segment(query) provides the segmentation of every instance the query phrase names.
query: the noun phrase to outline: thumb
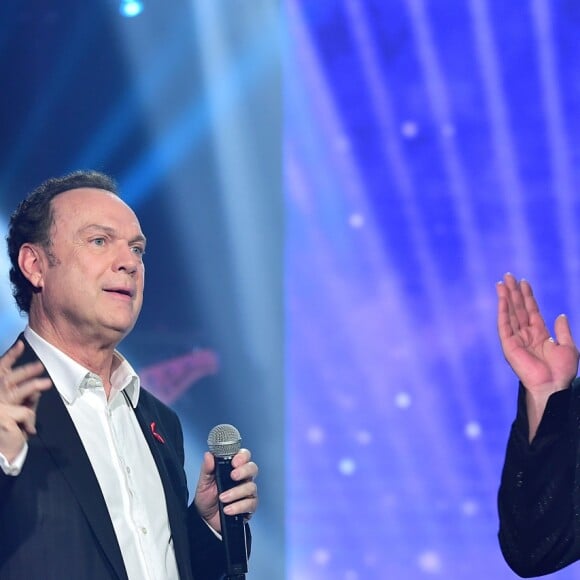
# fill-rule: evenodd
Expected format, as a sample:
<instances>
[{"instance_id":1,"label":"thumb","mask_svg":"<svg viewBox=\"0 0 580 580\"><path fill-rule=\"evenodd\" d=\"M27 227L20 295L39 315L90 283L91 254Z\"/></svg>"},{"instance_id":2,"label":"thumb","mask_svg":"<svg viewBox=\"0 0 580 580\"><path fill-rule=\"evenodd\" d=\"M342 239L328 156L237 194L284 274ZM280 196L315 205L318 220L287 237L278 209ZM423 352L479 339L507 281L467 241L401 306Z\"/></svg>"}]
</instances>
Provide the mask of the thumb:
<instances>
[{"instance_id":1,"label":"thumb","mask_svg":"<svg viewBox=\"0 0 580 580\"><path fill-rule=\"evenodd\" d=\"M204 454L203 459L200 470L200 481L202 480L206 481L213 480L214 476L215 466L215 458L210 452L206 451Z\"/></svg>"},{"instance_id":2,"label":"thumb","mask_svg":"<svg viewBox=\"0 0 580 580\"><path fill-rule=\"evenodd\" d=\"M554 326L556 339L559 344L569 346L575 347L574 340L571 331L568 319L565 314L560 314L556 319Z\"/></svg>"}]
</instances>

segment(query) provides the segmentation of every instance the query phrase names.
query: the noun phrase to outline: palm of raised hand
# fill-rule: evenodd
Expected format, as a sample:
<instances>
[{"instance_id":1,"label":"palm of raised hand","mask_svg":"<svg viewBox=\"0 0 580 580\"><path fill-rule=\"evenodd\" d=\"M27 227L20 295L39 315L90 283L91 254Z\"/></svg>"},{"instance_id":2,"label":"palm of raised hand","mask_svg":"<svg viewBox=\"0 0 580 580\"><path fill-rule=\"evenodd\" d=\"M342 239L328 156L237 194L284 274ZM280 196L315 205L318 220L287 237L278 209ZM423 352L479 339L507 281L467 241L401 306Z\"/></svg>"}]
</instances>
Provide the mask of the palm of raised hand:
<instances>
[{"instance_id":1,"label":"palm of raised hand","mask_svg":"<svg viewBox=\"0 0 580 580\"><path fill-rule=\"evenodd\" d=\"M498 284L498 329L504 356L527 390L539 392L560 390L567 387L577 372L579 353L574 343L566 317L560 316L556 319L555 326L556 341L552 339L539 310L530 285L525 281L517 282L509 273L505 278L505 284Z\"/></svg>"}]
</instances>

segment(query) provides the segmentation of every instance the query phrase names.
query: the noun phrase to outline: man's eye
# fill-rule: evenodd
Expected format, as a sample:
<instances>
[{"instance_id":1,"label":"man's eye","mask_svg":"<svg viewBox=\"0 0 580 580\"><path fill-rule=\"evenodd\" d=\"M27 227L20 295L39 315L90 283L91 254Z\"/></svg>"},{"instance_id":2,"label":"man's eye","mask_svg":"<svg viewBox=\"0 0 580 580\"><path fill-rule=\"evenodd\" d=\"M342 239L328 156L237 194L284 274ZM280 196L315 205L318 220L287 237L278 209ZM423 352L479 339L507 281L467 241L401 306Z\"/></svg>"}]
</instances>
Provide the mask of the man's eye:
<instances>
[{"instance_id":1,"label":"man's eye","mask_svg":"<svg viewBox=\"0 0 580 580\"><path fill-rule=\"evenodd\" d=\"M93 244L99 246L104 246L105 244L105 238L96 238L92 240L92 242Z\"/></svg>"},{"instance_id":2,"label":"man's eye","mask_svg":"<svg viewBox=\"0 0 580 580\"><path fill-rule=\"evenodd\" d=\"M137 255L142 257L145 253L145 249L139 246L134 246L130 249Z\"/></svg>"}]
</instances>

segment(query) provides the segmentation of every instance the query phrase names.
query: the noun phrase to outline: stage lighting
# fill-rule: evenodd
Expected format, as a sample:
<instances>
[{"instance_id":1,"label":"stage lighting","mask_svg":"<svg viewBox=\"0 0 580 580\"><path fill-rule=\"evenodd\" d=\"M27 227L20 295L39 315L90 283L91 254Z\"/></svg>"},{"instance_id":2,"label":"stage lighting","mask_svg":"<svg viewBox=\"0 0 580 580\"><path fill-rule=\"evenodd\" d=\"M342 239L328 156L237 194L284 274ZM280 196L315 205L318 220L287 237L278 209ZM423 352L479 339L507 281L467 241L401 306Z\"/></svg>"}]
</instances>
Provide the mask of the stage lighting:
<instances>
[{"instance_id":1,"label":"stage lighting","mask_svg":"<svg viewBox=\"0 0 580 580\"><path fill-rule=\"evenodd\" d=\"M137 16L142 12L144 7L142 2L138 0L122 0L120 6L120 13L124 16L129 18Z\"/></svg>"}]
</instances>

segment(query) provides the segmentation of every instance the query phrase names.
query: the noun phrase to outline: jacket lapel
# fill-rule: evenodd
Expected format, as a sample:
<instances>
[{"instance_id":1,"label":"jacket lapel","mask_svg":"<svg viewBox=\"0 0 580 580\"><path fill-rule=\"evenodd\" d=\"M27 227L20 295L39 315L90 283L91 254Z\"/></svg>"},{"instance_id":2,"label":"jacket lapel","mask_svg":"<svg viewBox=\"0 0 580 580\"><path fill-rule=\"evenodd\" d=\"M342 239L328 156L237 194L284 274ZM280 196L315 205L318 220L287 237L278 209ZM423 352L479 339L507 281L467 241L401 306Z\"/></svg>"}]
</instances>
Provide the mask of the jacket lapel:
<instances>
[{"instance_id":1,"label":"jacket lapel","mask_svg":"<svg viewBox=\"0 0 580 580\"><path fill-rule=\"evenodd\" d=\"M38 438L44 445L70 486L73 493L94 532L96 538L108 558L119 579L126 580L127 576L121 553L110 517L99 485L87 455L73 423L57 390L54 387L42 394L38 405L36 425ZM38 360L37 356L25 340L26 349L19 362L23 364Z\"/></svg>"},{"instance_id":2,"label":"jacket lapel","mask_svg":"<svg viewBox=\"0 0 580 580\"><path fill-rule=\"evenodd\" d=\"M175 555L181 580L193 580L191 572L191 564L189 554L189 543L185 519L185 509L183 505L183 499L176 494L175 486L167 469L164 456L164 446L171 443L168 441L163 443L154 437L152 432L151 423L156 420L155 412L142 402L145 397L141 396L138 405L134 409L140 426L151 451L161 479L165 495L169 523L173 539Z\"/></svg>"}]
</instances>

